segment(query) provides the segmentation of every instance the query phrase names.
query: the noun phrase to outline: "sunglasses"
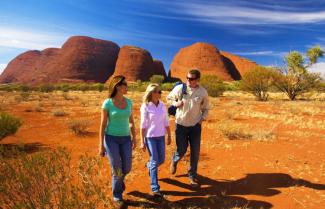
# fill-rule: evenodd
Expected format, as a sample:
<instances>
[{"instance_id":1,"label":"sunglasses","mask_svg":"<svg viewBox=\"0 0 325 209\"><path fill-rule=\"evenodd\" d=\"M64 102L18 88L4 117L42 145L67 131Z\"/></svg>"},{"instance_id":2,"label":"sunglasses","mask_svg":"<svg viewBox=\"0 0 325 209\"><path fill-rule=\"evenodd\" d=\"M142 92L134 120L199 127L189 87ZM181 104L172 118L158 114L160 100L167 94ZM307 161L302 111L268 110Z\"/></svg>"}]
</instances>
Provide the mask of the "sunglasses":
<instances>
[{"instance_id":1,"label":"sunglasses","mask_svg":"<svg viewBox=\"0 0 325 209\"><path fill-rule=\"evenodd\" d=\"M158 91L152 91L155 93L162 94L162 91L160 90Z\"/></svg>"},{"instance_id":2,"label":"sunglasses","mask_svg":"<svg viewBox=\"0 0 325 209\"><path fill-rule=\"evenodd\" d=\"M195 78L187 77L187 80L192 81L197 80L197 78Z\"/></svg>"}]
</instances>

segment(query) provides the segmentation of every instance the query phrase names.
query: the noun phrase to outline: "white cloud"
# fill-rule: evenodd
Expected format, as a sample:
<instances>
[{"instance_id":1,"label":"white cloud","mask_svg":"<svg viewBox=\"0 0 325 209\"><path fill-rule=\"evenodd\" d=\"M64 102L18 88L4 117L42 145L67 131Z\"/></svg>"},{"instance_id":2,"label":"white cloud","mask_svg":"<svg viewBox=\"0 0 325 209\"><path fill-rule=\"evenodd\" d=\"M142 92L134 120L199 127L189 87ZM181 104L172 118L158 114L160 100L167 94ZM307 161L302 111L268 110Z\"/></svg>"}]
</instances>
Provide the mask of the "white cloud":
<instances>
[{"instance_id":1,"label":"white cloud","mask_svg":"<svg viewBox=\"0 0 325 209\"><path fill-rule=\"evenodd\" d=\"M58 34L50 33L42 31L37 31L20 29L5 27L0 26L0 46L5 47L24 49L36 49L40 50L51 47L60 47L60 46L66 38L65 36Z\"/></svg>"},{"instance_id":2,"label":"white cloud","mask_svg":"<svg viewBox=\"0 0 325 209\"><path fill-rule=\"evenodd\" d=\"M313 65L309 68L309 71L314 72L322 73L321 74L321 75L325 80L325 62L320 62L318 63L317 63Z\"/></svg>"},{"instance_id":3,"label":"white cloud","mask_svg":"<svg viewBox=\"0 0 325 209\"><path fill-rule=\"evenodd\" d=\"M236 54L244 56L271 56L282 57L287 53L285 52L266 51L254 51L248 52L244 51L246 52L233 52L233 54Z\"/></svg>"},{"instance_id":4,"label":"white cloud","mask_svg":"<svg viewBox=\"0 0 325 209\"><path fill-rule=\"evenodd\" d=\"M293 24L316 23L321 23L325 21L325 11L315 11L309 12L286 10L288 11L280 10L265 9L252 8L241 6L237 6L233 4L229 3L207 3L191 2L185 1L187 2L179 2L175 3L175 7L171 7L173 12L177 14L182 14L187 16L192 21L194 16L197 21L216 23L221 24L251 25L274 24ZM183 17L177 17L180 18L185 18Z\"/></svg>"},{"instance_id":5,"label":"white cloud","mask_svg":"<svg viewBox=\"0 0 325 209\"><path fill-rule=\"evenodd\" d=\"M7 64L2 64L4 63L0 64L0 76L3 71L7 66Z\"/></svg>"}]
</instances>

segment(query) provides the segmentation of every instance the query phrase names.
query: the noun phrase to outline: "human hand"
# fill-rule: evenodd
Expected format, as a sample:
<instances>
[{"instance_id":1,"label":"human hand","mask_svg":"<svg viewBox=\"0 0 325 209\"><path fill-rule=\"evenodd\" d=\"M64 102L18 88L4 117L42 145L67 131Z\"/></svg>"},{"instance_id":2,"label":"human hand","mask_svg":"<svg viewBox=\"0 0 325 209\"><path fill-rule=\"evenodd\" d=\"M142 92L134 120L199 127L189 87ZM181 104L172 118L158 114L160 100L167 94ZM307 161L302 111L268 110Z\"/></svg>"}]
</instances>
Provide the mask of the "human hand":
<instances>
[{"instance_id":1,"label":"human hand","mask_svg":"<svg viewBox=\"0 0 325 209\"><path fill-rule=\"evenodd\" d=\"M99 149L99 153L98 151L99 156L104 157L106 155L106 151L105 147L101 146Z\"/></svg>"},{"instance_id":2,"label":"human hand","mask_svg":"<svg viewBox=\"0 0 325 209\"><path fill-rule=\"evenodd\" d=\"M140 145L140 149L144 151L146 151L146 147L143 141L142 141Z\"/></svg>"},{"instance_id":3,"label":"human hand","mask_svg":"<svg viewBox=\"0 0 325 209\"><path fill-rule=\"evenodd\" d=\"M170 145L171 143L171 135L168 135L167 140L167 145Z\"/></svg>"},{"instance_id":4,"label":"human hand","mask_svg":"<svg viewBox=\"0 0 325 209\"><path fill-rule=\"evenodd\" d=\"M132 150L133 149L137 148L136 147L136 138L135 137L131 137Z\"/></svg>"}]
</instances>

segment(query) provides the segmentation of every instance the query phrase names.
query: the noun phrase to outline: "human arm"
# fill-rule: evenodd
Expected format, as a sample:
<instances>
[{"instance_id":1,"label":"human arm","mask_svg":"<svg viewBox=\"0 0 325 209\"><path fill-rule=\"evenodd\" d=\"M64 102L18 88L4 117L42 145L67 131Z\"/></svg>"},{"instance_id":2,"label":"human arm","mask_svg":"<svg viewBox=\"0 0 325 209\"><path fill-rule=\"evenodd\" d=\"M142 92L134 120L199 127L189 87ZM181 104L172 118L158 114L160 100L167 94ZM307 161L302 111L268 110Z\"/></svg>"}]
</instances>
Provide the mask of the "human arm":
<instances>
[{"instance_id":1,"label":"human arm","mask_svg":"<svg viewBox=\"0 0 325 209\"><path fill-rule=\"evenodd\" d=\"M133 150L136 146L136 134L134 121L133 114L132 111L129 119L129 124L131 132L131 138L132 148Z\"/></svg>"},{"instance_id":2,"label":"human arm","mask_svg":"<svg viewBox=\"0 0 325 209\"><path fill-rule=\"evenodd\" d=\"M107 110L106 109L102 109L101 114L101 118L99 132L99 150L98 152L100 156L104 156L106 152L106 150L104 146L104 141L105 129L107 125L108 118L107 114Z\"/></svg>"}]
</instances>

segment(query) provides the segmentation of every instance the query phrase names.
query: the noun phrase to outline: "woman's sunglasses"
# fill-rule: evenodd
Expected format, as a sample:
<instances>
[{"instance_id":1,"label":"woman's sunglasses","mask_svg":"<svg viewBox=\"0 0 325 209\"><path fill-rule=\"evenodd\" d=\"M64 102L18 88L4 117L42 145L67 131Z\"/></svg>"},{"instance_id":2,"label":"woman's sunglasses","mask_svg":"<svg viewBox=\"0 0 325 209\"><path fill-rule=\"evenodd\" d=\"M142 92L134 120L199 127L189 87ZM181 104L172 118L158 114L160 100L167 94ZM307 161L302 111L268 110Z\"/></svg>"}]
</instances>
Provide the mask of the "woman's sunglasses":
<instances>
[{"instance_id":1,"label":"woman's sunglasses","mask_svg":"<svg viewBox=\"0 0 325 209\"><path fill-rule=\"evenodd\" d=\"M162 91L160 90L158 91L152 91L155 93L162 94Z\"/></svg>"}]
</instances>

